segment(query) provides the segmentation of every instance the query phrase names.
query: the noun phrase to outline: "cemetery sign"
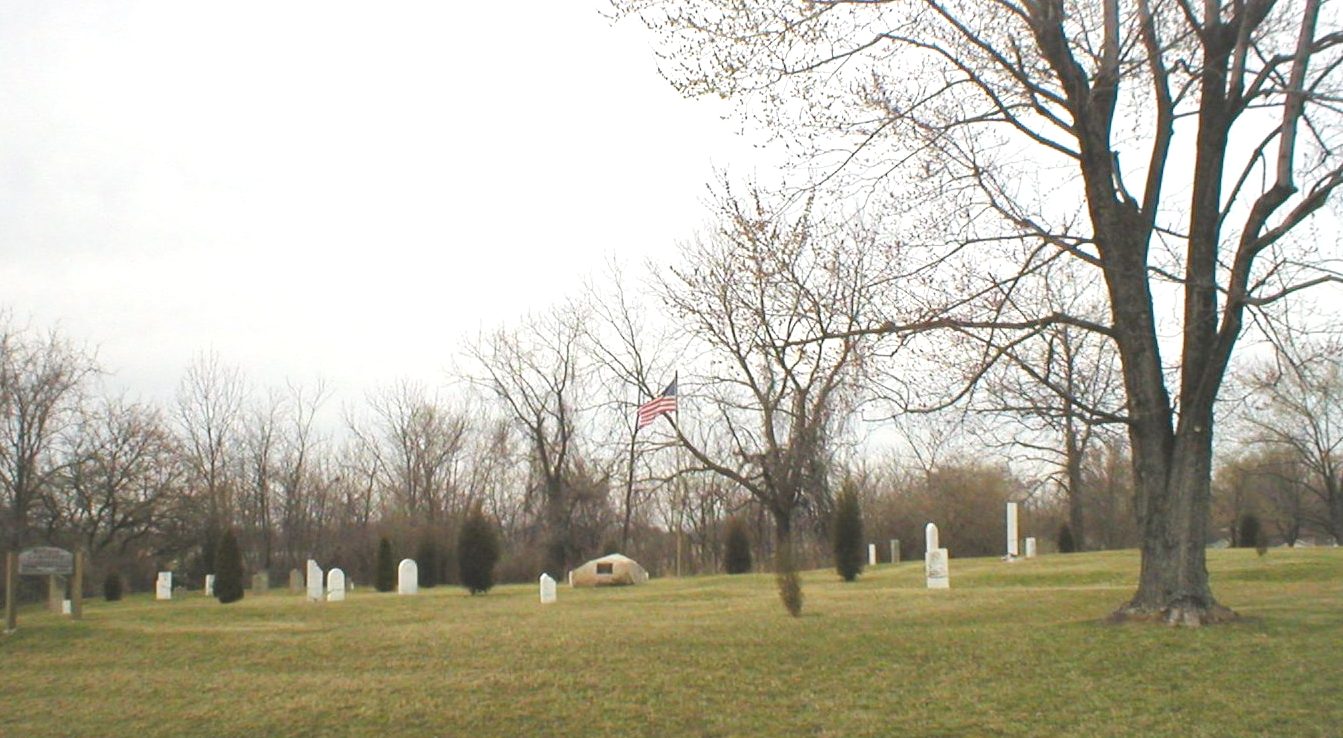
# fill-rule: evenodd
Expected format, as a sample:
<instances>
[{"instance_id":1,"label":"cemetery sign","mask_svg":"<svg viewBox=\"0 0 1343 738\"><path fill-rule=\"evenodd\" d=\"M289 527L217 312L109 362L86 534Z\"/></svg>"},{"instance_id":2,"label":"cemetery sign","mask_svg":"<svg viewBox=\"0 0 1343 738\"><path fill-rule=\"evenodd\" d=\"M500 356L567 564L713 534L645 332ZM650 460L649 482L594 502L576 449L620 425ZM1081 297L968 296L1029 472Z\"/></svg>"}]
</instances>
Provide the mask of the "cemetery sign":
<instances>
[{"instance_id":1,"label":"cemetery sign","mask_svg":"<svg viewBox=\"0 0 1343 738\"><path fill-rule=\"evenodd\" d=\"M55 547L33 547L20 552L18 559L18 574L23 575L68 575L74 572L74 556L71 552Z\"/></svg>"}]
</instances>

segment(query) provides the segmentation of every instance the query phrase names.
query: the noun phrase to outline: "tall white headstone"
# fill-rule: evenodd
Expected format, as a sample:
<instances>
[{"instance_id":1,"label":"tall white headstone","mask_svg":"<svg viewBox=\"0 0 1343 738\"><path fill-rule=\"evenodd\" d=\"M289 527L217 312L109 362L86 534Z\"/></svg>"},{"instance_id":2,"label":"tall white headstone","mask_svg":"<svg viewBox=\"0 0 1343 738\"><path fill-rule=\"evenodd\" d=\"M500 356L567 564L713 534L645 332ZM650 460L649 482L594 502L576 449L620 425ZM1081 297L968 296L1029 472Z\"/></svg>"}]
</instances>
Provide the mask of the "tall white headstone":
<instances>
[{"instance_id":1,"label":"tall white headstone","mask_svg":"<svg viewBox=\"0 0 1343 738\"><path fill-rule=\"evenodd\" d=\"M877 566L877 547L875 543L869 543L868 549L869 559L869 566Z\"/></svg>"},{"instance_id":2,"label":"tall white headstone","mask_svg":"<svg viewBox=\"0 0 1343 738\"><path fill-rule=\"evenodd\" d=\"M205 577L204 594L208 597L213 597L214 595L215 574L207 574Z\"/></svg>"},{"instance_id":3,"label":"tall white headstone","mask_svg":"<svg viewBox=\"0 0 1343 738\"><path fill-rule=\"evenodd\" d=\"M172 572L159 572L156 582L156 600L172 600Z\"/></svg>"},{"instance_id":4,"label":"tall white headstone","mask_svg":"<svg viewBox=\"0 0 1343 738\"><path fill-rule=\"evenodd\" d=\"M557 598L556 589L556 581L545 572L540 576L539 583L539 588L540 602L543 604L550 604L555 602Z\"/></svg>"},{"instance_id":5,"label":"tall white headstone","mask_svg":"<svg viewBox=\"0 0 1343 738\"><path fill-rule=\"evenodd\" d=\"M925 563L927 588L936 589L949 589L949 557L947 549L939 548L927 553Z\"/></svg>"},{"instance_id":6,"label":"tall white headstone","mask_svg":"<svg viewBox=\"0 0 1343 738\"><path fill-rule=\"evenodd\" d=\"M1007 555L1010 557L1015 557L1019 555L1018 537L1018 528L1017 503L1009 501L1006 505L1006 525Z\"/></svg>"},{"instance_id":7,"label":"tall white headstone","mask_svg":"<svg viewBox=\"0 0 1343 738\"><path fill-rule=\"evenodd\" d=\"M418 565L413 559L403 559L398 566L398 594L406 595L407 594L413 595L418 593Z\"/></svg>"},{"instance_id":8,"label":"tall white headstone","mask_svg":"<svg viewBox=\"0 0 1343 738\"><path fill-rule=\"evenodd\" d=\"M307 562L306 582L307 588L307 600L317 602L322 601L324 596L323 575L323 571L314 559L309 559Z\"/></svg>"},{"instance_id":9,"label":"tall white headstone","mask_svg":"<svg viewBox=\"0 0 1343 738\"><path fill-rule=\"evenodd\" d=\"M1027 537L1025 540L1025 556L1027 559L1036 557L1036 539L1033 537Z\"/></svg>"},{"instance_id":10,"label":"tall white headstone","mask_svg":"<svg viewBox=\"0 0 1343 738\"><path fill-rule=\"evenodd\" d=\"M331 568L327 574L327 594L326 599L331 602L342 601L345 599L346 587L345 574L340 568Z\"/></svg>"},{"instance_id":11,"label":"tall white headstone","mask_svg":"<svg viewBox=\"0 0 1343 738\"><path fill-rule=\"evenodd\" d=\"M949 588L949 558L947 550L939 546L939 533L936 525L930 522L925 527L925 569L927 588Z\"/></svg>"}]
</instances>

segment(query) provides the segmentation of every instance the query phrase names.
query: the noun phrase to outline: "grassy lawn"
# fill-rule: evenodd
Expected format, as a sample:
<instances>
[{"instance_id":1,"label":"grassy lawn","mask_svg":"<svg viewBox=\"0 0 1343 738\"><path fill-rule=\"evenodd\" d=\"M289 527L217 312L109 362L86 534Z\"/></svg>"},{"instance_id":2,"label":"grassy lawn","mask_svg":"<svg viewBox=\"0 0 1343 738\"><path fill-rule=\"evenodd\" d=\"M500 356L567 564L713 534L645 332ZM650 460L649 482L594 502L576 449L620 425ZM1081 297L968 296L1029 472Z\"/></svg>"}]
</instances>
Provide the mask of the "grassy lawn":
<instances>
[{"instance_id":1,"label":"grassy lawn","mask_svg":"<svg viewBox=\"0 0 1343 738\"><path fill-rule=\"evenodd\" d=\"M880 566L848 585L826 570L806 574L804 617L790 619L777 601L769 575L654 580L641 588L559 591L559 603L541 606L534 586L506 586L474 599L458 589L437 588L409 598L360 588L343 603L309 603L280 589L225 607L198 594L163 604L140 594L118 603L88 602L81 623L33 609L21 610L19 632L0 639L0 736L368 735L373 736L889 736L896 735L1343 736L1343 549L1272 550L1263 560L1245 549L1208 552L1217 596L1245 617L1233 625L1187 631L1147 625L1107 626L1101 619L1131 594L1138 563L1135 551L1038 558L1009 565L994 559L953 559L951 591L924 590L921 562Z\"/></svg>"}]
</instances>

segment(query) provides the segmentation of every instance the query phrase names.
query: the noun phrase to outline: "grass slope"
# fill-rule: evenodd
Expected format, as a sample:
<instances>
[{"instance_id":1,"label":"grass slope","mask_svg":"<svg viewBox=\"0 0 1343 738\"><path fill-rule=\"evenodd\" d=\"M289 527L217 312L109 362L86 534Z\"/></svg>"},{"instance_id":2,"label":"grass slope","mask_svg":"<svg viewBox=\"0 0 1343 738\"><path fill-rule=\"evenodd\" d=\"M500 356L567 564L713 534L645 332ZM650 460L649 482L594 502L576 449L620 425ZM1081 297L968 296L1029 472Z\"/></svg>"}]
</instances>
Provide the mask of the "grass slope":
<instances>
[{"instance_id":1,"label":"grass slope","mask_svg":"<svg viewBox=\"0 0 1343 738\"><path fill-rule=\"evenodd\" d=\"M869 569L856 583L844 584L829 570L806 574L804 617L787 617L766 574L655 580L642 588L560 591L560 602L542 607L532 586L504 586L478 598L443 587L409 598L362 588L343 603L311 603L281 590L224 607L198 594L164 604L140 594L118 603L89 602L81 623L33 609L21 612L20 631L0 640L0 736L360 735L599 736L1182 735L1343 735L1343 549L1276 550L1263 559L1244 549L1208 552L1215 592L1246 618L1237 624L1196 630L1104 625L1101 619L1131 593L1138 561L1132 551L1046 557L1011 564L989 559L952 560L952 590L926 591L919 562Z\"/></svg>"}]
</instances>

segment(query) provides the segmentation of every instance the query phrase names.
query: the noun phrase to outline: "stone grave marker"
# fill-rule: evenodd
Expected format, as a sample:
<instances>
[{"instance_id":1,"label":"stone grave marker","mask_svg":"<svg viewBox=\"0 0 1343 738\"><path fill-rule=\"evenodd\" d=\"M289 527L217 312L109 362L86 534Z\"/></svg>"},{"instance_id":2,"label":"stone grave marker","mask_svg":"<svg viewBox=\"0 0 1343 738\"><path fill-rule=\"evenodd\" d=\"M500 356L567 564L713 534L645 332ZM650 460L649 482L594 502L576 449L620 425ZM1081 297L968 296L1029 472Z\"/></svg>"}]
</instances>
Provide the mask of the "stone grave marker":
<instances>
[{"instance_id":1,"label":"stone grave marker","mask_svg":"<svg viewBox=\"0 0 1343 738\"><path fill-rule=\"evenodd\" d=\"M1019 555L1018 534L1018 505L1014 502L1008 502L1006 505L1006 531L1007 557L1014 558Z\"/></svg>"},{"instance_id":2,"label":"stone grave marker","mask_svg":"<svg viewBox=\"0 0 1343 738\"><path fill-rule=\"evenodd\" d=\"M304 585L303 574L299 569L295 568L289 572L289 589L291 594L301 594L304 590Z\"/></svg>"},{"instance_id":3,"label":"stone grave marker","mask_svg":"<svg viewBox=\"0 0 1343 738\"><path fill-rule=\"evenodd\" d=\"M899 564L901 559L900 552L900 543L899 539L892 539L890 542L890 552L891 550L890 560L892 564Z\"/></svg>"},{"instance_id":4,"label":"stone grave marker","mask_svg":"<svg viewBox=\"0 0 1343 738\"><path fill-rule=\"evenodd\" d=\"M877 566L877 547L875 543L869 543L868 548L868 562L869 566Z\"/></svg>"},{"instance_id":5,"label":"stone grave marker","mask_svg":"<svg viewBox=\"0 0 1343 738\"><path fill-rule=\"evenodd\" d=\"M268 572L264 572L255 573L252 579L252 590L254 594L259 594L268 592L269 586L269 577Z\"/></svg>"},{"instance_id":6,"label":"stone grave marker","mask_svg":"<svg viewBox=\"0 0 1343 738\"><path fill-rule=\"evenodd\" d=\"M404 559L399 563L398 570L398 594L407 595L413 595L418 593L418 565L413 559Z\"/></svg>"},{"instance_id":7,"label":"stone grave marker","mask_svg":"<svg viewBox=\"0 0 1343 738\"><path fill-rule=\"evenodd\" d=\"M345 574L340 568L332 568L327 575L327 601L333 602L344 601L346 590Z\"/></svg>"},{"instance_id":8,"label":"stone grave marker","mask_svg":"<svg viewBox=\"0 0 1343 738\"><path fill-rule=\"evenodd\" d=\"M173 591L172 580L172 572L159 572L157 576L156 585L156 600L171 600Z\"/></svg>"},{"instance_id":9,"label":"stone grave marker","mask_svg":"<svg viewBox=\"0 0 1343 738\"><path fill-rule=\"evenodd\" d=\"M926 545L925 562L926 587L936 589L942 589L949 588L949 558L947 550L939 546L939 534L936 524L929 522L925 528L925 541Z\"/></svg>"},{"instance_id":10,"label":"stone grave marker","mask_svg":"<svg viewBox=\"0 0 1343 738\"><path fill-rule=\"evenodd\" d=\"M323 575L323 571L314 559L307 560L307 575L306 579L307 591L307 600L315 602L320 601L324 598Z\"/></svg>"},{"instance_id":11,"label":"stone grave marker","mask_svg":"<svg viewBox=\"0 0 1343 738\"><path fill-rule=\"evenodd\" d=\"M1025 556L1027 559L1036 557L1036 539L1033 537L1027 537L1025 540Z\"/></svg>"},{"instance_id":12,"label":"stone grave marker","mask_svg":"<svg viewBox=\"0 0 1343 738\"><path fill-rule=\"evenodd\" d=\"M555 602L557 598L556 589L556 581L545 572L540 576L539 585L540 602L543 604L550 604Z\"/></svg>"},{"instance_id":13,"label":"stone grave marker","mask_svg":"<svg viewBox=\"0 0 1343 738\"><path fill-rule=\"evenodd\" d=\"M205 596L210 597L214 597L214 587L216 575L212 574L207 574L205 577L204 592Z\"/></svg>"}]
</instances>

